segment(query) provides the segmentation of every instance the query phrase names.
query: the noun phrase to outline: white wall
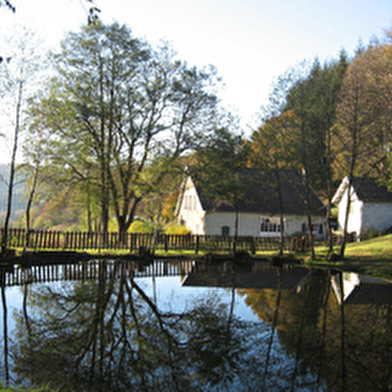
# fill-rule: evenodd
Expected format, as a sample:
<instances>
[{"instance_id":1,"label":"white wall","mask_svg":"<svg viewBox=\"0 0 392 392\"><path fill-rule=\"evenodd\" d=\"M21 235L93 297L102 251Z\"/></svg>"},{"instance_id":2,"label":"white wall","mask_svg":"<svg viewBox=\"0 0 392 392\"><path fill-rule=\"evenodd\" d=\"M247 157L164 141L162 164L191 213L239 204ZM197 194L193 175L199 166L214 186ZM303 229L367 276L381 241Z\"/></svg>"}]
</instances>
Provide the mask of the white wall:
<instances>
[{"instance_id":1,"label":"white wall","mask_svg":"<svg viewBox=\"0 0 392 392\"><path fill-rule=\"evenodd\" d=\"M392 227L392 205L389 203L371 203L369 202L365 203L359 199L355 193L351 193L350 211L348 225L348 233L355 232L359 236L363 235L369 229L373 229L382 231ZM347 202L347 195L346 191L338 206L339 213L338 220L339 224L342 229L344 228L345 214Z\"/></svg>"},{"instance_id":2,"label":"white wall","mask_svg":"<svg viewBox=\"0 0 392 392\"><path fill-rule=\"evenodd\" d=\"M366 203L363 208L362 228L361 233L365 233L367 229L372 229L384 231L392 226L392 205L388 203Z\"/></svg>"},{"instance_id":3,"label":"white wall","mask_svg":"<svg viewBox=\"0 0 392 392\"><path fill-rule=\"evenodd\" d=\"M204 220L205 212L203 209L195 187L190 177L189 176L186 182L184 191L177 217L178 219L178 224L184 223L187 228L194 234L198 234L202 235L205 234Z\"/></svg>"},{"instance_id":4,"label":"white wall","mask_svg":"<svg viewBox=\"0 0 392 392\"><path fill-rule=\"evenodd\" d=\"M352 191L351 193L350 214L349 212L348 225L347 232L350 233L355 232L358 236L361 234L362 226L362 221L363 201L359 200L355 192ZM345 224L345 218L347 203L347 192L344 193L338 205L338 222L342 230Z\"/></svg>"},{"instance_id":5,"label":"white wall","mask_svg":"<svg viewBox=\"0 0 392 392\"><path fill-rule=\"evenodd\" d=\"M281 236L279 232L260 232L261 220L267 218L272 219L270 215L264 215L252 213L240 213L238 219L238 236L252 236L275 237ZM227 212L211 212L206 214L205 219L205 234L212 235L221 235L222 227L226 226L230 227L230 235L234 235L235 229L235 214ZM307 216L284 216L285 226L285 235L290 236L295 233L303 231L302 230L304 224L307 229ZM312 217L312 223L317 226L315 231L318 237L326 238L326 223L324 218L320 217ZM318 227L321 223L323 226L322 233L320 236L318 232ZM279 220L279 216L275 215L272 218Z\"/></svg>"}]
</instances>

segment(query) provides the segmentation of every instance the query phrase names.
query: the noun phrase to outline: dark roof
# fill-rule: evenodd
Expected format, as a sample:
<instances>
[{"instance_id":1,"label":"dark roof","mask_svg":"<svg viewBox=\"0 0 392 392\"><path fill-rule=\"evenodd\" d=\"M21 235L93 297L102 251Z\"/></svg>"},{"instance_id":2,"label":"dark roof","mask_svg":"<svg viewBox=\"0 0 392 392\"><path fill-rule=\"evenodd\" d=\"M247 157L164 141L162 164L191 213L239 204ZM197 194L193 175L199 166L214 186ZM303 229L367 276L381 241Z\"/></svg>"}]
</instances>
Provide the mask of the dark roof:
<instances>
[{"instance_id":1,"label":"dark roof","mask_svg":"<svg viewBox=\"0 0 392 392\"><path fill-rule=\"evenodd\" d=\"M353 182L353 186L355 191L360 199L364 201L385 202L392 202L392 192L388 191L387 187L380 184L378 179L372 178L354 178Z\"/></svg>"},{"instance_id":2,"label":"dark roof","mask_svg":"<svg viewBox=\"0 0 392 392\"><path fill-rule=\"evenodd\" d=\"M276 172L272 171L259 171L252 169L241 170L240 177L243 185L240 191L240 199L238 204L239 212L274 214L280 214L280 209L276 176ZM295 172L286 170L279 172L281 181L283 212L284 214L303 215L307 215L308 211L306 200L306 186L302 176ZM192 179L195 185L203 207L204 211L232 212L235 208L226 200L213 200L205 196L197 175L191 175ZM314 191L310 187L310 197L309 210L311 215L322 216L325 214L325 206L321 200Z\"/></svg>"}]
</instances>

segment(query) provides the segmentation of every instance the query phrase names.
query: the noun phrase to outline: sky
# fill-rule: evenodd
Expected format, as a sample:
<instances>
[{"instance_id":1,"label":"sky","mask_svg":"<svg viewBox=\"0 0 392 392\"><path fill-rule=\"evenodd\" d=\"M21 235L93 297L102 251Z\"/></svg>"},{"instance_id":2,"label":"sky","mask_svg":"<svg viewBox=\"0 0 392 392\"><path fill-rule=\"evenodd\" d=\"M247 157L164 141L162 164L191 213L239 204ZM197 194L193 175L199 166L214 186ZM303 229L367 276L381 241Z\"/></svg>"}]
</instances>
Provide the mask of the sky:
<instances>
[{"instance_id":1,"label":"sky","mask_svg":"<svg viewBox=\"0 0 392 392\"><path fill-rule=\"evenodd\" d=\"M385 31L392 27L392 0L164 0L95 0L95 5L101 10L100 17L107 24L115 20L130 26L134 36L147 39L151 43L157 43L162 39L169 41L177 53L179 58L199 67L211 64L215 66L225 85L221 95L223 105L239 115L245 128L254 127L260 108L267 103L271 85L276 78L305 60L313 61L317 56L322 62L337 57L343 48L351 55L361 42L366 45L373 37L385 37ZM0 29L10 31L17 23L27 25L38 32L49 46L55 49L66 31L78 31L87 18L86 14L89 4L84 0L10 0L17 8L15 15L4 8L0 8Z\"/></svg>"}]
</instances>

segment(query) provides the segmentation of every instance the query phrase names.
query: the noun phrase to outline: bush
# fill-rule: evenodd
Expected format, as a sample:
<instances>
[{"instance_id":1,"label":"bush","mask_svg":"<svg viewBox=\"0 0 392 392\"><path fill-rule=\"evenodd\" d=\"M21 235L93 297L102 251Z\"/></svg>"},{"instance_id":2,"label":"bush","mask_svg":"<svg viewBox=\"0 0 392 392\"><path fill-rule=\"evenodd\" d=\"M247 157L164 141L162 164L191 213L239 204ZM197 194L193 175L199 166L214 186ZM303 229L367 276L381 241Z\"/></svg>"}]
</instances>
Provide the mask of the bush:
<instances>
[{"instance_id":1,"label":"bush","mask_svg":"<svg viewBox=\"0 0 392 392\"><path fill-rule=\"evenodd\" d=\"M154 232L154 225L152 222L148 222L139 220L135 220L131 225L129 230L131 233L146 234L153 234Z\"/></svg>"},{"instance_id":2,"label":"bush","mask_svg":"<svg viewBox=\"0 0 392 392\"><path fill-rule=\"evenodd\" d=\"M368 228L361 236L361 240L368 240L373 238L378 237L383 234L382 233L382 232L379 231L381 230L377 230L373 228Z\"/></svg>"},{"instance_id":3,"label":"bush","mask_svg":"<svg viewBox=\"0 0 392 392\"><path fill-rule=\"evenodd\" d=\"M191 234L190 230L183 225L173 225L175 224L167 226L167 227L165 231L165 234L169 234L186 235Z\"/></svg>"}]
</instances>

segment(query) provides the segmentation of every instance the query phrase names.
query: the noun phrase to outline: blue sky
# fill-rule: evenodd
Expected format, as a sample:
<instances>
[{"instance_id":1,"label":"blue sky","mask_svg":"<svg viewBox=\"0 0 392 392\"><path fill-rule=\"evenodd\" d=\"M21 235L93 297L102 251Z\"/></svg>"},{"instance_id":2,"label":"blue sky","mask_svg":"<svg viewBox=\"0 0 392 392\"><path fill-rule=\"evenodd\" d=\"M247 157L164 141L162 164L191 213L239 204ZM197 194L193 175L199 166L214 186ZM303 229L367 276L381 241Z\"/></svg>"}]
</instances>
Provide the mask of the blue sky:
<instances>
[{"instance_id":1,"label":"blue sky","mask_svg":"<svg viewBox=\"0 0 392 392\"><path fill-rule=\"evenodd\" d=\"M192 65L202 66L213 63L226 86L221 95L224 105L237 111L243 120L243 124L254 124L254 116L267 101L270 86L275 78L304 60L313 60L316 56L323 60L336 57L343 48L351 54L361 40L365 45L373 36L384 37L384 30L392 28L392 0L202 0L96 0L96 5L102 10L101 17L106 23L116 20L131 27L135 36L143 37L154 43L164 38L171 42L179 57ZM85 11L88 7L84 0L12 0L18 10L16 16L0 8L0 26L10 29L18 20L38 30L52 47L56 46L65 31L76 30L86 19Z\"/></svg>"}]
</instances>

